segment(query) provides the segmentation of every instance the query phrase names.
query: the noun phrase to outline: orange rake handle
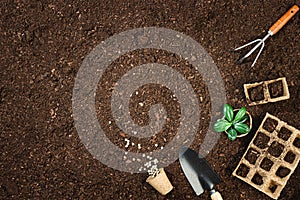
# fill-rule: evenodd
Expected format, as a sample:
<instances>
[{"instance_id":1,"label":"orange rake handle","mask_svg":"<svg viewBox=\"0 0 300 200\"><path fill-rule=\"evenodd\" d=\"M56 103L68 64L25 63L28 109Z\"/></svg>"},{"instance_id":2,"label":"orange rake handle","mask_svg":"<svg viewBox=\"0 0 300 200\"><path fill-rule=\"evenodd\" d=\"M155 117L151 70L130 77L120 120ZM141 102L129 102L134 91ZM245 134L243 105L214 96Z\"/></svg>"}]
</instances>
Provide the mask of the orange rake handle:
<instances>
[{"instance_id":1,"label":"orange rake handle","mask_svg":"<svg viewBox=\"0 0 300 200\"><path fill-rule=\"evenodd\" d=\"M295 5L289 9L279 20L275 22L269 30L271 33L271 35L275 35L291 18L299 11L299 7L296 5Z\"/></svg>"}]
</instances>

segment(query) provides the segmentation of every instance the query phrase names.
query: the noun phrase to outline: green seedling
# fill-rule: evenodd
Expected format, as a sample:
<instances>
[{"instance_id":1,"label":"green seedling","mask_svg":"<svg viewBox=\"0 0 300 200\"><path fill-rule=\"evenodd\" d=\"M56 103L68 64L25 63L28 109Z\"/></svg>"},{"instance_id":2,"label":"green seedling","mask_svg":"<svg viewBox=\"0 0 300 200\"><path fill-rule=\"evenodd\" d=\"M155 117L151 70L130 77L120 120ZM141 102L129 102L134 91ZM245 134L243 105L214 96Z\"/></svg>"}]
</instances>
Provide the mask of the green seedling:
<instances>
[{"instance_id":1,"label":"green seedling","mask_svg":"<svg viewBox=\"0 0 300 200\"><path fill-rule=\"evenodd\" d=\"M217 121L214 125L214 130L217 132L226 132L228 136L229 139L233 141L237 138L238 134L242 134L246 135L250 132L250 128L246 123L248 119L248 117L247 112L245 107L243 107L237 111L236 115L233 109L229 104L225 104L223 109L224 117L218 120Z\"/></svg>"}]
</instances>

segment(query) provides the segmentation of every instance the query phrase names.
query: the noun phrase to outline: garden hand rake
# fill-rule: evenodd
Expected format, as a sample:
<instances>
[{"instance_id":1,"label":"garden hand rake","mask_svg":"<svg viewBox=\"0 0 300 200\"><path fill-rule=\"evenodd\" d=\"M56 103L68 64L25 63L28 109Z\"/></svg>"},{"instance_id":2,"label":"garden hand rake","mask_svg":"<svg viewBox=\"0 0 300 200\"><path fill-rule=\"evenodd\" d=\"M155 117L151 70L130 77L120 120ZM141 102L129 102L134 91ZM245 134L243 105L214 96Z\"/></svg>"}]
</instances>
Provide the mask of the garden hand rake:
<instances>
[{"instance_id":1,"label":"garden hand rake","mask_svg":"<svg viewBox=\"0 0 300 200\"><path fill-rule=\"evenodd\" d=\"M240 64L248 57L258 48L261 46L261 47L254 61L251 66L252 67L253 67L260 55L265 45L264 43L267 38L276 34L299 10L299 6L295 5L289 9L278 21L274 23L270 29L268 31L267 35L262 39L257 39L246 44L242 46L235 49L233 50L235 51L239 50L252 44L257 43L249 52L238 61L238 64Z\"/></svg>"}]
</instances>

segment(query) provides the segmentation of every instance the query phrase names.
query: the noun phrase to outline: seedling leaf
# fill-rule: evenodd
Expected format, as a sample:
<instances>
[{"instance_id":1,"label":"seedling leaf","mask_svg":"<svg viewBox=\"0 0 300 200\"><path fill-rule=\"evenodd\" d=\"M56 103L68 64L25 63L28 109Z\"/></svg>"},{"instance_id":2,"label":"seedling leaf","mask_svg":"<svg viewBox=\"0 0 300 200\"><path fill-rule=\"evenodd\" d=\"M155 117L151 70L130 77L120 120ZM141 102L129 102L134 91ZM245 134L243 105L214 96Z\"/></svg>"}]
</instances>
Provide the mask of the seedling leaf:
<instances>
[{"instance_id":1,"label":"seedling leaf","mask_svg":"<svg viewBox=\"0 0 300 200\"><path fill-rule=\"evenodd\" d=\"M250 130L249 126L247 124L241 123L236 123L235 125L234 123L234 128L240 133L245 134L249 132Z\"/></svg>"},{"instance_id":2,"label":"seedling leaf","mask_svg":"<svg viewBox=\"0 0 300 200\"><path fill-rule=\"evenodd\" d=\"M231 128L227 131L228 135L228 138L233 141L234 140L237 138L237 133L235 129Z\"/></svg>"},{"instance_id":3,"label":"seedling leaf","mask_svg":"<svg viewBox=\"0 0 300 200\"><path fill-rule=\"evenodd\" d=\"M224 104L224 110L223 110L225 118L230 122L233 120L234 112L233 111L233 107L232 109L231 105L227 104Z\"/></svg>"},{"instance_id":4,"label":"seedling leaf","mask_svg":"<svg viewBox=\"0 0 300 200\"><path fill-rule=\"evenodd\" d=\"M231 128L232 123L231 123L224 119L219 119L214 125L214 130L217 132L222 132L226 131L230 126Z\"/></svg>"},{"instance_id":5,"label":"seedling leaf","mask_svg":"<svg viewBox=\"0 0 300 200\"><path fill-rule=\"evenodd\" d=\"M243 123L247 121L248 120L248 116L246 115L244 115L240 120L235 122L236 123Z\"/></svg>"},{"instance_id":6,"label":"seedling leaf","mask_svg":"<svg viewBox=\"0 0 300 200\"><path fill-rule=\"evenodd\" d=\"M238 122L245 116L246 112L246 108L244 107L242 107L235 116L234 121L234 123Z\"/></svg>"}]
</instances>

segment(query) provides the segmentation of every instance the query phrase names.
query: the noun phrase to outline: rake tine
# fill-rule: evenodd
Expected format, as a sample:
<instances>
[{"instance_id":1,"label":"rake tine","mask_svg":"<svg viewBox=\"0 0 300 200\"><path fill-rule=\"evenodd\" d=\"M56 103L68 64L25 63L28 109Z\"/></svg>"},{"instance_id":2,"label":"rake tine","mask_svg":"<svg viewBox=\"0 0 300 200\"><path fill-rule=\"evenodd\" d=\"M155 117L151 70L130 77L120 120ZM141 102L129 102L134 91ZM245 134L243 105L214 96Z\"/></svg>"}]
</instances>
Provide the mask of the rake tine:
<instances>
[{"instance_id":1,"label":"rake tine","mask_svg":"<svg viewBox=\"0 0 300 200\"><path fill-rule=\"evenodd\" d=\"M236 51L246 47L256 42L262 41L260 40L262 39L257 39L255 40L250 42L244 45L234 49L234 51Z\"/></svg>"},{"instance_id":2,"label":"rake tine","mask_svg":"<svg viewBox=\"0 0 300 200\"><path fill-rule=\"evenodd\" d=\"M254 66L259 57L262 52L263 48L264 48L265 44L266 43L262 42L262 46L257 55L254 61L251 66L252 68Z\"/></svg>"}]
</instances>

